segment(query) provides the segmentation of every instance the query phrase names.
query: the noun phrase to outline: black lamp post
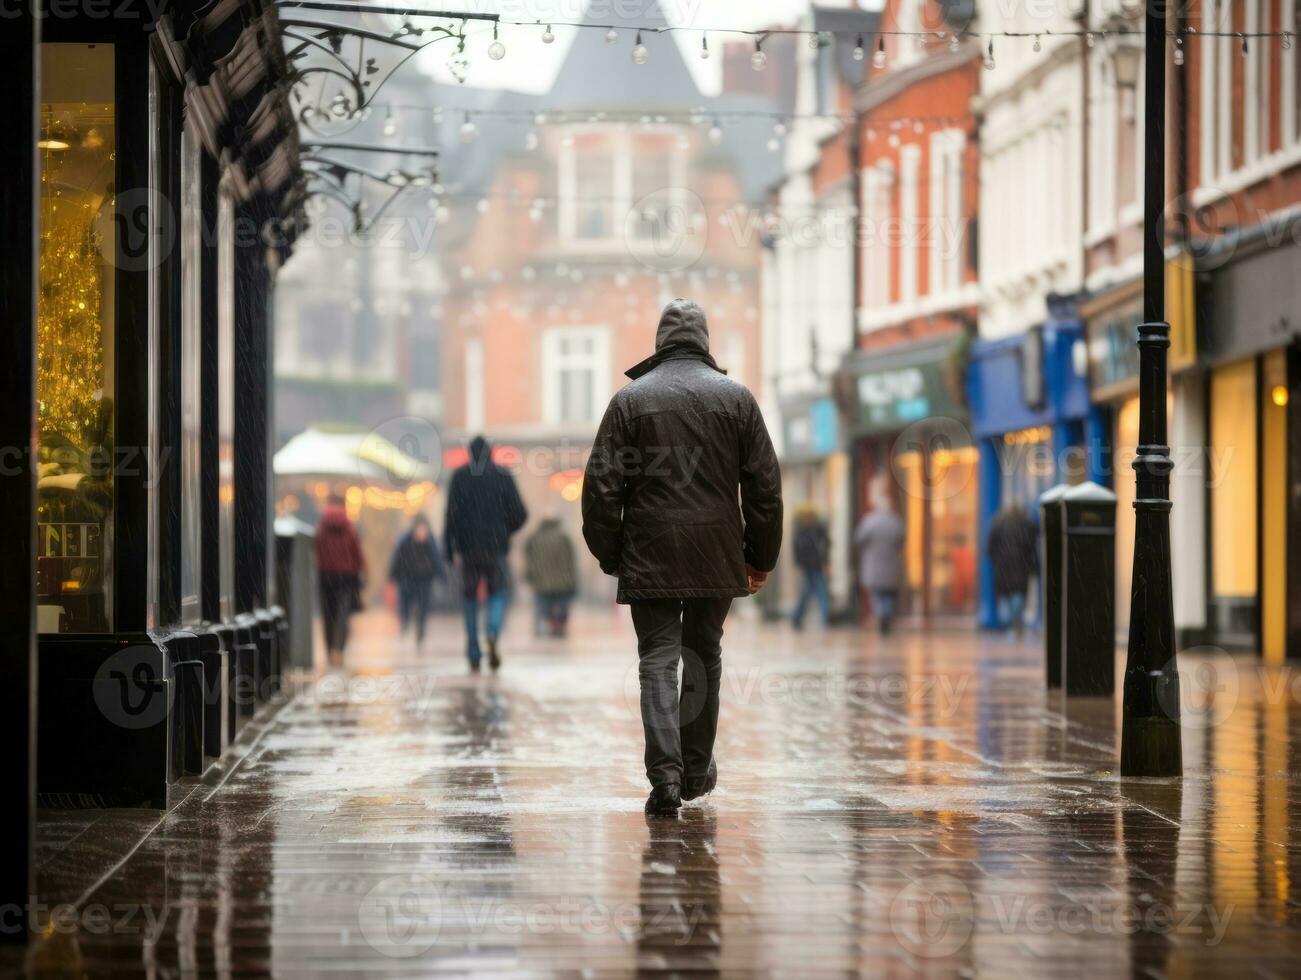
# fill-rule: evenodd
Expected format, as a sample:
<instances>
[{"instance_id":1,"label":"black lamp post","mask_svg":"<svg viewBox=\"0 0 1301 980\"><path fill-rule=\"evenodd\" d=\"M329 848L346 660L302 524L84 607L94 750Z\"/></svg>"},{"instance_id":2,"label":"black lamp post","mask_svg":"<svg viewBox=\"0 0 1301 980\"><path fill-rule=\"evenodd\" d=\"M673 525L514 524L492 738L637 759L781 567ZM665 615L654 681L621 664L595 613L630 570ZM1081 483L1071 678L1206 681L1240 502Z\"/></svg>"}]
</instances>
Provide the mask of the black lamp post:
<instances>
[{"instance_id":1,"label":"black lamp post","mask_svg":"<svg viewBox=\"0 0 1301 980\"><path fill-rule=\"evenodd\" d=\"M1145 150L1143 288L1143 323L1138 327L1139 367L1139 443L1133 465L1136 472L1136 519L1127 664L1123 684L1123 719L1120 768L1122 776L1177 776L1182 774L1178 675L1176 670L1171 572L1169 484L1173 465L1167 439L1166 377L1170 327L1165 318L1164 196L1165 158L1166 28L1168 0L1147 0L1145 7Z\"/></svg>"}]
</instances>

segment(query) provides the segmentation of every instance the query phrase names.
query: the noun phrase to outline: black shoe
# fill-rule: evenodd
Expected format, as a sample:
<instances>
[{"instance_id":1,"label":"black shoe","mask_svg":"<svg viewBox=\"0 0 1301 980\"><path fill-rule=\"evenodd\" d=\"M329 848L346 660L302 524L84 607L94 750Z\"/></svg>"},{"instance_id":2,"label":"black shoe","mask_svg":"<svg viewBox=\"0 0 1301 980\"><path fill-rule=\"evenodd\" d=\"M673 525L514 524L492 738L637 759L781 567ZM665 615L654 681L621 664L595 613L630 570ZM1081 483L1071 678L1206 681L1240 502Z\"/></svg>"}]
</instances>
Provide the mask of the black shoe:
<instances>
[{"instance_id":1,"label":"black shoe","mask_svg":"<svg viewBox=\"0 0 1301 980\"><path fill-rule=\"evenodd\" d=\"M481 664L479 660L469 660L469 669L471 674L479 674L481 671Z\"/></svg>"},{"instance_id":2,"label":"black shoe","mask_svg":"<svg viewBox=\"0 0 1301 980\"><path fill-rule=\"evenodd\" d=\"M702 777L684 779L681 791L681 801L687 802L709 794L715 789L717 781L717 768L715 762L711 759L706 775Z\"/></svg>"},{"instance_id":3,"label":"black shoe","mask_svg":"<svg viewBox=\"0 0 1301 980\"><path fill-rule=\"evenodd\" d=\"M671 816L676 814L681 805L681 793L679 785L674 783L667 783L654 788L649 795L645 805L646 814L656 816Z\"/></svg>"},{"instance_id":4,"label":"black shoe","mask_svg":"<svg viewBox=\"0 0 1301 980\"><path fill-rule=\"evenodd\" d=\"M487 638L487 649L489 665L490 669L495 672L498 671L501 665L501 659L498 651L497 640L496 636Z\"/></svg>"}]
</instances>

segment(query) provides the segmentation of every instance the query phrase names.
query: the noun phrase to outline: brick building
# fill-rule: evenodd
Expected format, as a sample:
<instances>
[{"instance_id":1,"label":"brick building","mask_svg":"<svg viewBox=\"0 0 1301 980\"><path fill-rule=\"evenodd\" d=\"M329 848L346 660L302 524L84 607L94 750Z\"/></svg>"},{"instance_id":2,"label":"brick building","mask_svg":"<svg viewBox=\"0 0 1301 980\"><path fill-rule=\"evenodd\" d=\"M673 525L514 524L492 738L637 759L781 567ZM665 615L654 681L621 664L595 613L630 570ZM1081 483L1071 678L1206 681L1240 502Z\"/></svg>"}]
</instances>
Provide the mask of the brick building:
<instances>
[{"instance_id":1,"label":"brick building","mask_svg":"<svg viewBox=\"0 0 1301 980\"><path fill-rule=\"evenodd\" d=\"M581 470L609 396L624 382L623 371L651 352L660 309L676 295L697 299L710 317L712 353L731 375L754 385L760 378L758 246L743 208L775 174L778 156L763 148L768 131L746 114L769 104L748 94L705 102L670 34L644 36L650 59L645 71L628 70L628 44L607 44L602 31L579 31L550 91L534 98L502 93L478 119L476 139L448 157L443 178L447 221L442 250L445 271L443 408L449 447L481 431L499 446L500 456L514 467L532 517L557 516L578 540ZM589 595L613 593L594 563L583 558L583 576ZM638 11L637 24L659 23L663 17L653 8ZM457 107L448 104L443 111L457 119Z\"/></svg>"}]
</instances>

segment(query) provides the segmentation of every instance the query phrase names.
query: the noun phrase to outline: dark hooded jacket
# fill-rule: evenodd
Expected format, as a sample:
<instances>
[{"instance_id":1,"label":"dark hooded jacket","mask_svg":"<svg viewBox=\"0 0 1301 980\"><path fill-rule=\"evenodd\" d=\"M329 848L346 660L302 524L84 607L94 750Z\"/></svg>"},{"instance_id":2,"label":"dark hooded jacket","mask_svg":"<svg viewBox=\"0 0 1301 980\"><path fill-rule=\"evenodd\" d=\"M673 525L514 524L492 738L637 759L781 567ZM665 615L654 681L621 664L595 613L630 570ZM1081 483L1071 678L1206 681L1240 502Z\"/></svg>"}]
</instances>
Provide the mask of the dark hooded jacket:
<instances>
[{"instance_id":1,"label":"dark hooded jacket","mask_svg":"<svg viewBox=\"0 0 1301 980\"><path fill-rule=\"evenodd\" d=\"M470 461L453 473L448 490L444 531L445 553L450 562L458 556L470 564L490 564L506 554L510 537L525 524L527 513L513 476L506 470L492 461L489 444L481 437L476 437L470 445Z\"/></svg>"},{"instance_id":2,"label":"dark hooded jacket","mask_svg":"<svg viewBox=\"0 0 1301 980\"><path fill-rule=\"evenodd\" d=\"M655 354L626 372L633 380L614 396L601 423L585 473L582 498L584 539L605 572L619 577L618 602L660 598L740 597L748 594L746 565L768 572L776 563L782 537L782 501L778 462L757 403L747 388L727 378L709 355L708 331L703 310L696 303L677 299L666 307L657 330Z\"/></svg>"}]
</instances>

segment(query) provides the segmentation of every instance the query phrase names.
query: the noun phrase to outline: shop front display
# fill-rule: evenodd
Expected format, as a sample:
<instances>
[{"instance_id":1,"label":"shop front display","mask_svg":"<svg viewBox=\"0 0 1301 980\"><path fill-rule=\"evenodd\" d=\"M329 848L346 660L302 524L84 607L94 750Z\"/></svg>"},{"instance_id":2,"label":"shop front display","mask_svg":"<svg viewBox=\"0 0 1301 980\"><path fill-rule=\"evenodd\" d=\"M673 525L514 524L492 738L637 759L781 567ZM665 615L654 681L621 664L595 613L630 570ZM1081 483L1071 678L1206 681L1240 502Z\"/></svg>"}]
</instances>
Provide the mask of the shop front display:
<instances>
[{"instance_id":1,"label":"shop front display","mask_svg":"<svg viewBox=\"0 0 1301 980\"><path fill-rule=\"evenodd\" d=\"M967 342L965 332L950 331L928 340L880 351L858 351L847 358L839 382L853 451L855 520L887 497L905 523L904 572L899 612L925 623L963 620L975 612L977 480L978 453L970 437L962 388Z\"/></svg>"},{"instance_id":2,"label":"shop front display","mask_svg":"<svg viewBox=\"0 0 1301 980\"><path fill-rule=\"evenodd\" d=\"M1037 522L1039 495L1057 483L1090 480L1106 484L1100 448L1105 442L1101 417L1090 403L1086 377L1084 329L1069 302L1050 301L1050 320L1020 335L972 343L967 381L973 441L979 451L979 622L986 628L1002 628L993 590L993 574L985 545L992 519L1004 508L1018 506Z\"/></svg>"}]
</instances>

